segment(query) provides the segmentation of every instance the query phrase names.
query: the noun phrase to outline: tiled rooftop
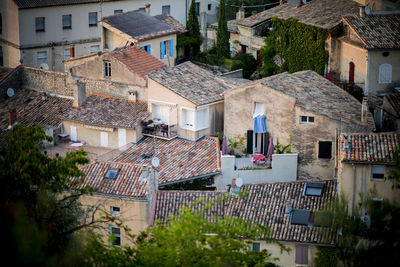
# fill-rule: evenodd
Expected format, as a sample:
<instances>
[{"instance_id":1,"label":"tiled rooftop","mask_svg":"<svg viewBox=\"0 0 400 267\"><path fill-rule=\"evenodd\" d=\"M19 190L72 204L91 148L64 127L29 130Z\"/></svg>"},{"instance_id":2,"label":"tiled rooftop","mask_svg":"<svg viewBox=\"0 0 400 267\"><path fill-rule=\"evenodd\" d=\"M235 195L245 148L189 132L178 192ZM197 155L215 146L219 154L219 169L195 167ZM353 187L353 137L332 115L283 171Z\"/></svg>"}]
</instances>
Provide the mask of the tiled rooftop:
<instances>
[{"instance_id":1,"label":"tiled rooftop","mask_svg":"<svg viewBox=\"0 0 400 267\"><path fill-rule=\"evenodd\" d=\"M322 28L329 30L335 27L341 23L341 16L348 14L357 14L359 11L359 4L350 0L315 0L310 2L309 2L300 7L287 3L264 11L244 19L239 20L237 24L249 27L253 27L273 17L278 17L284 19L292 18L296 19L300 22L306 24Z\"/></svg>"},{"instance_id":2,"label":"tiled rooftop","mask_svg":"<svg viewBox=\"0 0 400 267\"><path fill-rule=\"evenodd\" d=\"M375 15L365 15L363 18L358 15L349 15L343 16L344 21L355 31L364 43L363 46L370 49L396 49L400 48L400 14L395 14L379 15L373 14Z\"/></svg>"},{"instance_id":3,"label":"tiled rooftop","mask_svg":"<svg viewBox=\"0 0 400 267\"><path fill-rule=\"evenodd\" d=\"M235 20L228 20L227 23L228 31L232 33L239 33L239 31L237 25L238 20L234 19ZM215 29L218 29L218 22L214 22L216 23L211 24L211 27Z\"/></svg>"},{"instance_id":4,"label":"tiled rooftop","mask_svg":"<svg viewBox=\"0 0 400 267\"><path fill-rule=\"evenodd\" d=\"M65 111L64 120L75 121L92 125L110 127L132 128L139 125L144 120L151 114L147 110L147 103L143 102L136 102L121 98L99 95L95 94L86 98L86 99L80 107L72 107Z\"/></svg>"},{"instance_id":5,"label":"tiled rooftop","mask_svg":"<svg viewBox=\"0 0 400 267\"><path fill-rule=\"evenodd\" d=\"M222 95L223 92L234 86L219 78L210 72L188 61L164 71L159 71L149 75L149 78L157 82L186 99L199 106L220 101L224 99Z\"/></svg>"},{"instance_id":6,"label":"tiled rooftop","mask_svg":"<svg viewBox=\"0 0 400 267\"><path fill-rule=\"evenodd\" d=\"M177 30L179 34L183 34L187 32L187 30L184 25L183 25L177 20L175 18L168 14L159 14L161 15L152 16L155 18L172 27Z\"/></svg>"},{"instance_id":7,"label":"tiled rooftop","mask_svg":"<svg viewBox=\"0 0 400 267\"><path fill-rule=\"evenodd\" d=\"M143 140L135 144L119 155L111 160L119 162L138 164L144 164L151 165L151 160L154 155L160 159L160 165L157 169L159 176L159 185L177 182L204 175L220 172L220 166L219 143L218 139L214 137L205 137L196 141L191 141L180 138L176 138L168 141L156 138L145 137Z\"/></svg>"},{"instance_id":8,"label":"tiled rooftop","mask_svg":"<svg viewBox=\"0 0 400 267\"><path fill-rule=\"evenodd\" d=\"M400 133L388 132L390 133L370 133L360 134L362 133L354 134L343 134L340 141L341 145L341 150L343 154L342 160L343 162L364 163L371 163L392 164L393 160L393 153L400 144ZM345 145L347 142L350 145L346 150ZM346 138L348 140L345 144Z\"/></svg>"},{"instance_id":9,"label":"tiled rooftop","mask_svg":"<svg viewBox=\"0 0 400 267\"><path fill-rule=\"evenodd\" d=\"M396 114L391 114L397 116L397 118L400 118L400 93L392 93L390 94L386 94L384 97L388 102L391 106L394 112L395 110Z\"/></svg>"},{"instance_id":10,"label":"tiled rooftop","mask_svg":"<svg viewBox=\"0 0 400 267\"><path fill-rule=\"evenodd\" d=\"M80 168L86 175L84 182L79 185L80 189L88 185L94 188L94 192L97 193L112 195L122 197L142 198L146 197L147 191L147 181L138 179L140 178L142 172L142 168L133 164L127 164L115 162L106 162L98 161ZM115 179L105 178L105 176L109 168L119 169L119 173Z\"/></svg>"},{"instance_id":11,"label":"tiled rooftop","mask_svg":"<svg viewBox=\"0 0 400 267\"><path fill-rule=\"evenodd\" d=\"M253 184L243 185L241 190L249 193L247 197L237 198L230 196L226 199L222 200L221 204L215 204L206 216L209 218L214 215L225 216L236 216L248 221L272 228L272 237L282 241L300 242L320 244L321 243L329 243L327 238L320 233L318 229L309 226L295 225L290 225L290 216L284 216L286 202L292 200L292 209L304 209L314 211L318 211L322 209L326 203L333 200L336 195L336 182L333 180L326 180L322 196L303 196L303 190L306 182L266 183L268 184ZM193 205L193 200L198 200L202 198L206 201L215 200L224 193L213 191L209 192L191 191L157 191L156 198L155 208L152 214L152 219L164 221L172 214L177 214L180 208L184 206L192 207L197 210L198 206Z\"/></svg>"},{"instance_id":12,"label":"tiled rooftop","mask_svg":"<svg viewBox=\"0 0 400 267\"><path fill-rule=\"evenodd\" d=\"M167 35L173 34L178 32L176 29L165 23L151 16L140 11L134 10L136 11L130 11L119 14L109 16L102 19L102 21L116 28L126 34L130 36L138 41L143 41Z\"/></svg>"},{"instance_id":13,"label":"tiled rooftop","mask_svg":"<svg viewBox=\"0 0 400 267\"><path fill-rule=\"evenodd\" d=\"M130 47L132 48L121 49L117 49L109 53L111 56L122 63L131 71L138 74L143 77L147 76L149 74L162 68L168 67L161 61L138 47Z\"/></svg>"},{"instance_id":14,"label":"tiled rooftop","mask_svg":"<svg viewBox=\"0 0 400 267\"><path fill-rule=\"evenodd\" d=\"M9 73L10 75L14 69L13 68L3 67L5 66L0 66L0 82L4 80L7 76L8 78Z\"/></svg>"},{"instance_id":15,"label":"tiled rooftop","mask_svg":"<svg viewBox=\"0 0 400 267\"><path fill-rule=\"evenodd\" d=\"M268 77L254 83L255 86L260 83L273 89L281 92L296 99L296 104L312 112L325 116L334 120L340 120L345 123L355 131L372 131L374 127L372 115L368 112L368 123L361 123L361 103L348 93L320 75L313 71L301 71L291 74L287 73L283 73Z\"/></svg>"},{"instance_id":16,"label":"tiled rooftop","mask_svg":"<svg viewBox=\"0 0 400 267\"><path fill-rule=\"evenodd\" d=\"M90 3L109 2L114 0L14 0L18 7L21 8L35 8L39 7L56 6L66 5L85 4Z\"/></svg>"},{"instance_id":17,"label":"tiled rooftop","mask_svg":"<svg viewBox=\"0 0 400 267\"><path fill-rule=\"evenodd\" d=\"M71 107L73 102L71 99L53 96L51 96L45 93L26 89L19 90L16 90L14 96L5 100L0 102L0 130L7 130L9 123L9 112L12 108L16 110L17 120L22 126L37 125L44 127L53 127L57 128L60 124L65 111Z\"/></svg>"}]
</instances>

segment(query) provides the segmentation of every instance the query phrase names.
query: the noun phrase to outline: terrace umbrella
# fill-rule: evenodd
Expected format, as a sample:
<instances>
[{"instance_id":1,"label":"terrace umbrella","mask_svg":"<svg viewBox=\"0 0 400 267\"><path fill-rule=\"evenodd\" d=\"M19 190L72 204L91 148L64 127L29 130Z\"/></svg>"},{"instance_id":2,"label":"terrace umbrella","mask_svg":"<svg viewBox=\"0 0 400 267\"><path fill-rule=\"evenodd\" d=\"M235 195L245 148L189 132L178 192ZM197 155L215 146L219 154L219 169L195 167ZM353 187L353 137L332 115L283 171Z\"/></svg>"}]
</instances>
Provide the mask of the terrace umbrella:
<instances>
[{"instance_id":1,"label":"terrace umbrella","mask_svg":"<svg viewBox=\"0 0 400 267\"><path fill-rule=\"evenodd\" d=\"M227 140L226 136L223 136L222 149L222 155L227 155L228 153Z\"/></svg>"},{"instance_id":2,"label":"terrace umbrella","mask_svg":"<svg viewBox=\"0 0 400 267\"><path fill-rule=\"evenodd\" d=\"M274 154L274 149L273 138L271 135L269 142L268 151L267 155L270 156L272 156L273 152Z\"/></svg>"}]
</instances>

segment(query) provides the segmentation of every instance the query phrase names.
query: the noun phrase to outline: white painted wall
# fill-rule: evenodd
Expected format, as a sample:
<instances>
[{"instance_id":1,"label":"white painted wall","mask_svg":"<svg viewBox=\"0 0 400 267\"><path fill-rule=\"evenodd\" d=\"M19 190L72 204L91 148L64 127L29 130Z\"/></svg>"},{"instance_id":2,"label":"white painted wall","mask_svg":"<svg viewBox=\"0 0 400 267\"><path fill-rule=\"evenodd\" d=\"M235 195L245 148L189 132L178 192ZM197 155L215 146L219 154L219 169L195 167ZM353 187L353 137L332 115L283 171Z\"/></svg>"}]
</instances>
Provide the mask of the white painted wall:
<instances>
[{"instance_id":1,"label":"white painted wall","mask_svg":"<svg viewBox=\"0 0 400 267\"><path fill-rule=\"evenodd\" d=\"M285 182L296 181L297 177L297 168L298 154L272 154L272 169L240 170L235 170L235 156L229 155L221 155L221 176L220 183L216 185L220 187L216 188L219 190L226 190L226 186L231 183L233 178L237 178L239 177L243 179L244 184L258 183L279 182Z\"/></svg>"}]
</instances>

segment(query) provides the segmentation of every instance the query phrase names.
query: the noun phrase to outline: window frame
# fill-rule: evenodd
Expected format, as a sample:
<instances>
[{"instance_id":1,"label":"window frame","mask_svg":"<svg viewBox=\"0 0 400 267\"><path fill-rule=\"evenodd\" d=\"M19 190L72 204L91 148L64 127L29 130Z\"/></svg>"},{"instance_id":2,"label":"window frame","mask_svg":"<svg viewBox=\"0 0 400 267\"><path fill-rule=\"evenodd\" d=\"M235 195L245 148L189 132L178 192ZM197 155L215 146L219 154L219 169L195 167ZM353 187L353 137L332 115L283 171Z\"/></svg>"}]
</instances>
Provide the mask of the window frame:
<instances>
[{"instance_id":1,"label":"window frame","mask_svg":"<svg viewBox=\"0 0 400 267\"><path fill-rule=\"evenodd\" d=\"M120 207L114 206L110 206L110 214L113 216L119 216L121 213ZM118 211L117 211L113 209L118 209Z\"/></svg>"},{"instance_id":2,"label":"window frame","mask_svg":"<svg viewBox=\"0 0 400 267\"><path fill-rule=\"evenodd\" d=\"M106 174L105 173L104 178L109 179L115 180L118 176L120 172L120 169L118 168L108 168ZM107 177L110 172L110 176L111 174L112 172L113 174L113 176L111 177Z\"/></svg>"},{"instance_id":3,"label":"window frame","mask_svg":"<svg viewBox=\"0 0 400 267\"><path fill-rule=\"evenodd\" d=\"M194 125L195 131L197 131L209 128L210 127L209 112L209 108L207 107L203 108L201 108L196 110L195 112L194 119L195 120ZM204 112L202 121L203 119L201 126L200 123L200 119L201 113L202 113Z\"/></svg>"},{"instance_id":4,"label":"window frame","mask_svg":"<svg viewBox=\"0 0 400 267\"><path fill-rule=\"evenodd\" d=\"M332 159L332 148L333 142L331 141L319 141L318 144L318 159L330 159L328 160ZM330 143L330 150L329 157L322 156L326 154L323 153L321 153L321 144L324 143ZM327 154L329 153L325 153Z\"/></svg>"},{"instance_id":5,"label":"window frame","mask_svg":"<svg viewBox=\"0 0 400 267\"><path fill-rule=\"evenodd\" d=\"M45 51L40 51L36 52L36 61L37 67L41 67L39 66L44 63L48 64L48 57L46 49ZM43 57L39 57L39 53L40 55L41 53L45 54L45 58L43 55ZM45 61L39 64L38 61L39 63L39 58L40 60L45 59Z\"/></svg>"},{"instance_id":6,"label":"window frame","mask_svg":"<svg viewBox=\"0 0 400 267\"><path fill-rule=\"evenodd\" d=\"M72 15L70 14L66 14L68 15L62 15L62 26L63 30L68 29L72 29ZM65 25L64 22L64 18L69 18L69 25Z\"/></svg>"},{"instance_id":7,"label":"window frame","mask_svg":"<svg viewBox=\"0 0 400 267\"><path fill-rule=\"evenodd\" d=\"M103 61L103 73L105 78L107 78L112 76L112 72L111 61Z\"/></svg>"},{"instance_id":8,"label":"window frame","mask_svg":"<svg viewBox=\"0 0 400 267\"><path fill-rule=\"evenodd\" d=\"M166 14L170 15L171 13L170 14L171 9L171 6L169 5L163 5L162 8L162 13L163 15ZM164 12L164 8L167 8L168 10L168 12Z\"/></svg>"},{"instance_id":9,"label":"window frame","mask_svg":"<svg viewBox=\"0 0 400 267\"><path fill-rule=\"evenodd\" d=\"M64 46L64 60L67 60L71 58L70 55L70 47L66 48ZM68 55L68 58L65 57ZM68 52L68 53L65 52L69 51Z\"/></svg>"},{"instance_id":10,"label":"window frame","mask_svg":"<svg viewBox=\"0 0 400 267\"><path fill-rule=\"evenodd\" d=\"M306 116L302 115L301 117L300 115L300 119L299 123L302 124L314 124L315 122L315 117L313 116ZM303 118L305 118L305 121L303 121ZM312 119L312 121L309 120Z\"/></svg>"},{"instance_id":11,"label":"window frame","mask_svg":"<svg viewBox=\"0 0 400 267\"><path fill-rule=\"evenodd\" d=\"M392 83L393 79L393 68L391 64L387 63L382 63L384 64L379 65L378 74L378 83L381 84L388 84ZM389 68L386 70L391 71L386 73L383 72L385 67Z\"/></svg>"},{"instance_id":12,"label":"window frame","mask_svg":"<svg viewBox=\"0 0 400 267\"><path fill-rule=\"evenodd\" d=\"M195 2L195 12L198 17L200 14L200 2Z\"/></svg>"},{"instance_id":13,"label":"window frame","mask_svg":"<svg viewBox=\"0 0 400 267\"><path fill-rule=\"evenodd\" d=\"M260 243L256 242L252 242L254 243L251 243L251 250L254 251L259 251L257 252L261 251L261 247Z\"/></svg>"},{"instance_id":14,"label":"window frame","mask_svg":"<svg viewBox=\"0 0 400 267\"><path fill-rule=\"evenodd\" d=\"M195 110L193 109L182 107L181 110L181 128L194 131L195 129ZM190 115L192 123L192 124L187 125L189 124L185 123L189 120L186 119L188 114L189 115ZM184 114L184 113L186 113L185 117Z\"/></svg>"},{"instance_id":15,"label":"window frame","mask_svg":"<svg viewBox=\"0 0 400 267\"><path fill-rule=\"evenodd\" d=\"M121 246L121 228L119 227L114 226L110 225L109 228L109 236L111 240L110 241L110 245L115 246ZM119 231L119 233L117 233L113 232L114 229ZM120 244L115 244L113 243L117 240L119 241L118 243ZM116 240L112 240L112 238L113 234Z\"/></svg>"},{"instance_id":16,"label":"window frame","mask_svg":"<svg viewBox=\"0 0 400 267\"><path fill-rule=\"evenodd\" d=\"M38 32L45 32L45 17L35 17L35 31ZM38 28L39 22L42 21L43 23L43 24L42 28Z\"/></svg>"},{"instance_id":17,"label":"window frame","mask_svg":"<svg viewBox=\"0 0 400 267\"><path fill-rule=\"evenodd\" d=\"M151 44L146 44L148 45L142 45L141 48L143 50L150 54L152 54L151 51L152 53L151 49L152 51Z\"/></svg>"},{"instance_id":18,"label":"window frame","mask_svg":"<svg viewBox=\"0 0 400 267\"><path fill-rule=\"evenodd\" d=\"M383 165L372 165L371 168L371 181L377 182L381 182L385 180L385 178L384 178L386 174L386 167ZM379 174L383 174L383 177L381 178L374 178L374 174ZM374 169L383 169L383 173L378 173L376 172L374 173Z\"/></svg>"},{"instance_id":19,"label":"window frame","mask_svg":"<svg viewBox=\"0 0 400 267\"><path fill-rule=\"evenodd\" d=\"M89 27L97 27L98 25L98 15L97 13L99 12L95 11L97 12L90 12L88 13ZM95 23L91 23L91 16L93 16L94 16L93 14L95 14L95 19L96 20ZM94 18L92 17L92 21Z\"/></svg>"}]
</instances>

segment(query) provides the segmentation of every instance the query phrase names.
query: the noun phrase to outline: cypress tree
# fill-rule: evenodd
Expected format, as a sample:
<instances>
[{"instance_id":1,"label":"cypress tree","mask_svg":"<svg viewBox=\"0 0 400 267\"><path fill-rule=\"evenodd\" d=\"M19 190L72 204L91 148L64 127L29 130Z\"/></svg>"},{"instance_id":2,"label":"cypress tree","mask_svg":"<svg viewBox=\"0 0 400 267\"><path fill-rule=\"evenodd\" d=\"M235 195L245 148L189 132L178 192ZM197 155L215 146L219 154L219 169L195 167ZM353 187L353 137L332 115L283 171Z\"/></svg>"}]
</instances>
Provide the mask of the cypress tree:
<instances>
[{"instance_id":1,"label":"cypress tree","mask_svg":"<svg viewBox=\"0 0 400 267\"><path fill-rule=\"evenodd\" d=\"M196 0L192 0L191 3L188 16L187 26L188 32L188 36L192 39L190 42L190 57L196 56L200 51L200 47L202 39L200 33L200 29L198 20L196 12L195 1Z\"/></svg>"},{"instance_id":2,"label":"cypress tree","mask_svg":"<svg viewBox=\"0 0 400 267\"><path fill-rule=\"evenodd\" d=\"M230 57L230 53L229 34L227 24L225 9L225 0L220 0L219 12L218 23L217 39L216 44L217 55L220 57L225 57L229 58Z\"/></svg>"}]
</instances>

